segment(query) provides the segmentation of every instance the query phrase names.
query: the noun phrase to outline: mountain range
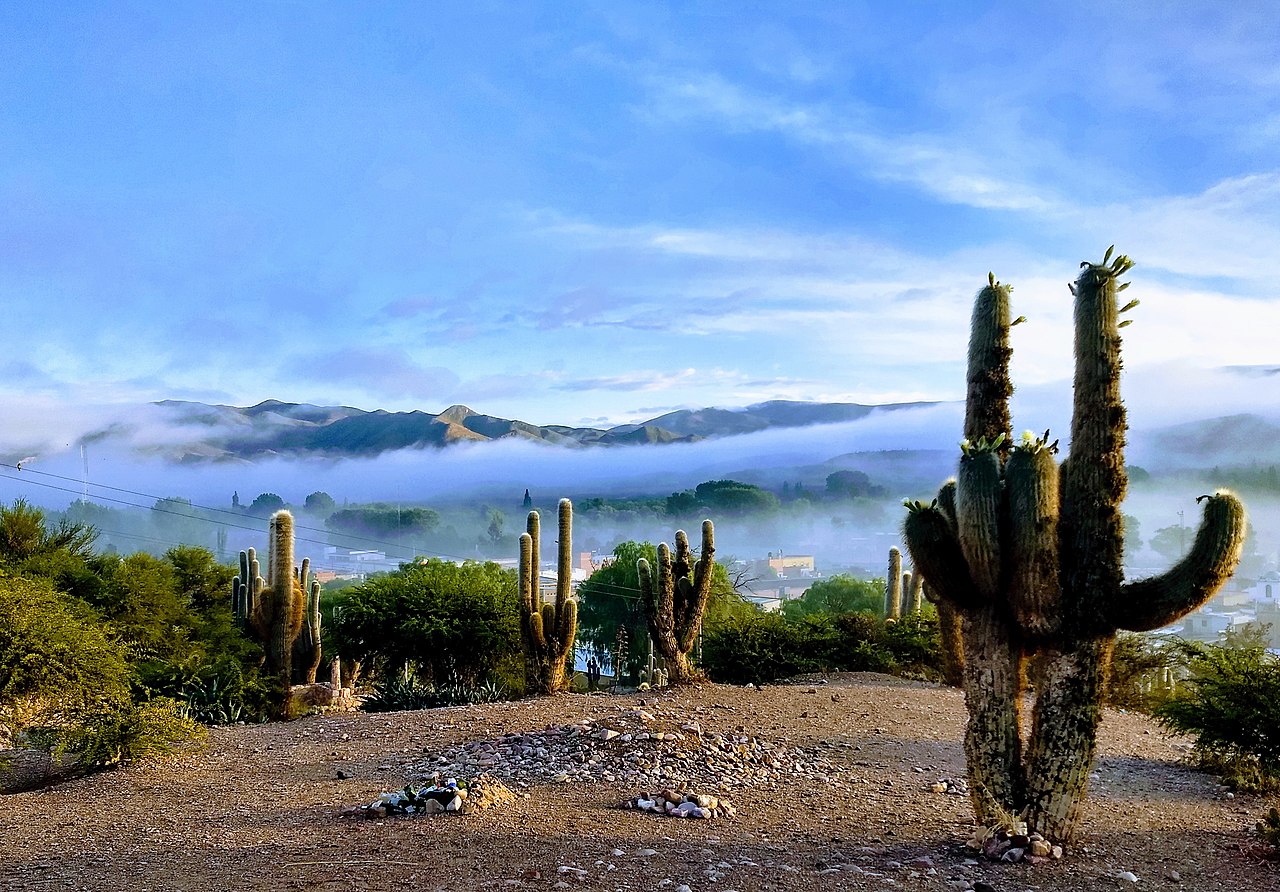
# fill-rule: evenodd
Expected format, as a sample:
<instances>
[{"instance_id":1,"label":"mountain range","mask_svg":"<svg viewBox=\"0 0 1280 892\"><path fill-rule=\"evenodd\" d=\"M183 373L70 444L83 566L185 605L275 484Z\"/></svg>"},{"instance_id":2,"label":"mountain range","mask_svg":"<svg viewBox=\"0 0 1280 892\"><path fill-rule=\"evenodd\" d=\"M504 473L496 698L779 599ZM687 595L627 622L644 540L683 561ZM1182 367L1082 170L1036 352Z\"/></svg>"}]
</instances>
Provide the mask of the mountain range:
<instances>
[{"instance_id":1,"label":"mountain range","mask_svg":"<svg viewBox=\"0 0 1280 892\"><path fill-rule=\"evenodd\" d=\"M184 461L249 460L272 456L369 457L388 451L410 448L446 447L454 444L515 438L566 447L598 447L686 443L780 428L853 421L877 412L932 405L924 402L869 405L850 403L817 403L777 400L737 409L706 408L671 412L640 423L605 428L541 425L483 414L461 405L452 406L437 414L422 411L394 412L266 400L249 408L185 401L167 400L156 403L168 421L190 432L184 442L164 447L169 457Z\"/></svg>"}]
</instances>

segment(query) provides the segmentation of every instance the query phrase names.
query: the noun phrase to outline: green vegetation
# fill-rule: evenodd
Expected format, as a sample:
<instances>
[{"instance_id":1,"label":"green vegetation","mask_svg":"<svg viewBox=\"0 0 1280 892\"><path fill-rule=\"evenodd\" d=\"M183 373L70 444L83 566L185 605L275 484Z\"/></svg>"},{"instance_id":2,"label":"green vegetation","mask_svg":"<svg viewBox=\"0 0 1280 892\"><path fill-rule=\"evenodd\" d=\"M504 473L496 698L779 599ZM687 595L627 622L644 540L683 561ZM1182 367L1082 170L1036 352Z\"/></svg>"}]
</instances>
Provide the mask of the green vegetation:
<instances>
[{"instance_id":1,"label":"green vegetation","mask_svg":"<svg viewBox=\"0 0 1280 892\"><path fill-rule=\"evenodd\" d=\"M665 506L667 516L679 518L710 514L733 516L749 514L768 514L776 511L780 504L777 496L757 486L730 480L719 480L699 483L695 489L674 493L667 498Z\"/></svg>"},{"instance_id":2,"label":"green vegetation","mask_svg":"<svg viewBox=\"0 0 1280 892\"><path fill-rule=\"evenodd\" d=\"M712 680L735 684L772 682L802 673L844 671L870 671L894 673L937 680L942 675L941 647L936 620L922 615L912 615L888 624L871 612L811 613L792 620L780 614L762 612L728 621L707 632L703 646L703 666Z\"/></svg>"},{"instance_id":3,"label":"green vegetation","mask_svg":"<svg viewBox=\"0 0 1280 892\"><path fill-rule=\"evenodd\" d=\"M230 574L204 548L172 548L165 556L93 554L95 529L64 517L50 525L41 510L20 501L0 509L0 744L46 750L77 771L163 753L203 734L194 720L261 716L266 697L255 666L260 652L238 634L231 621L227 592Z\"/></svg>"},{"instance_id":4,"label":"green vegetation","mask_svg":"<svg viewBox=\"0 0 1280 892\"><path fill-rule=\"evenodd\" d=\"M782 607L782 614L789 620L795 621L814 614L838 614L856 612L882 613L885 602L885 581L880 579L862 580L846 574L840 574L816 582L799 598L785 602Z\"/></svg>"},{"instance_id":5,"label":"green vegetation","mask_svg":"<svg viewBox=\"0 0 1280 892\"><path fill-rule=\"evenodd\" d=\"M466 562L462 566L433 558L420 563L402 564L398 571L373 578L333 596L332 621L327 624L328 640L344 660L357 660L379 680L408 675L436 687L455 681L472 686L493 679L517 695L524 689L516 574L493 563Z\"/></svg>"},{"instance_id":6,"label":"green vegetation","mask_svg":"<svg viewBox=\"0 0 1280 892\"><path fill-rule=\"evenodd\" d=\"M1164 727L1195 738L1195 752L1202 767L1222 775L1230 785L1251 792L1280 792L1280 660L1270 654L1256 640L1218 645L1182 642L1177 645L1189 673L1173 697L1154 710Z\"/></svg>"},{"instance_id":7,"label":"green vegetation","mask_svg":"<svg viewBox=\"0 0 1280 892\"><path fill-rule=\"evenodd\" d=\"M381 503L339 510L329 515L325 522L326 527L334 532L363 537L382 538L398 541L408 538L419 539L440 527L440 514L433 509L421 507L403 507Z\"/></svg>"}]
</instances>

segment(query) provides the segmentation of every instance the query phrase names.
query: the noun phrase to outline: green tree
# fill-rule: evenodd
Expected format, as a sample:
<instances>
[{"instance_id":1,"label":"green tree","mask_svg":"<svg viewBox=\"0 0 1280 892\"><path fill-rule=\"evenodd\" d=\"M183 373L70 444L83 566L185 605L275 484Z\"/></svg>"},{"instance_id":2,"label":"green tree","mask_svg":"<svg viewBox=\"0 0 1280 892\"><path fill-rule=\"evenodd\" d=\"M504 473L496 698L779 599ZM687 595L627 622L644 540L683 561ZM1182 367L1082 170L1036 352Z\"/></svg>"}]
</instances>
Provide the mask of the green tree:
<instances>
[{"instance_id":1,"label":"green tree","mask_svg":"<svg viewBox=\"0 0 1280 892\"><path fill-rule=\"evenodd\" d=\"M492 563L467 562L458 565L437 559L401 565L400 569L335 595L330 641L344 660L358 660L389 678L408 669L422 679L439 684L453 677L470 684L490 676L506 661L522 665L515 573Z\"/></svg>"},{"instance_id":2,"label":"green tree","mask_svg":"<svg viewBox=\"0 0 1280 892\"><path fill-rule=\"evenodd\" d=\"M17 564L34 557L58 551L81 557L90 554L98 533L93 527L63 519L50 530L43 510L30 504L23 499L18 499L8 506L0 505L0 562Z\"/></svg>"},{"instance_id":3,"label":"green tree","mask_svg":"<svg viewBox=\"0 0 1280 892\"><path fill-rule=\"evenodd\" d=\"M490 540L496 544L502 540L504 532L505 516L498 508L491 508L488 514L489 522L487 528L487 534Z\"/></svg>"},{"instance_id":4,"label":"green tree","mask_svg":"<svg viewBox=\"0 0 1280 892\"><path fill-rule=\"evenodd\" d=\"M336 502L328 493L321 491L316 491L307 496L304 503L304 509L311 514L327 516L337 509Z\"/></svg>"},{"instance_id":5,"label":"green tree","mask_svg":"<svg viewBox=\"0 0 1280 892\"><path fill-rule=\"evenodd\" d=\"M431 508L417 507L404 508L379 502L378 504L342 509L330 515L325 522L326 527L335 532L361 536L393 538L419 536L435 531L440 525L440 514Z\"/></svg>"},{"instance_id":6,"label":"green tree","mask_svg":"<svg viewBox=\"0 0 1280 892\"><path fill-rule=\"evenodd\" d=\"M1195 531L1181 525L1160 528L1154 533L1148 544L1151 549L1161 556L1170 561L1175 561L1185 553L1195 535Z\"/></svg>"},{"instance_id":7,"label":"green tree","mask_svg":"<svg viewBox=\"0 0 1280 892\"><path fill-rule=\"evenodd\" d=\"M265 518L286 507L286 504L282 497L275 493L265 492L255 497L247 510L249 514Z\"/></svg>"},{"instance_id":8,"label":"green tree","mask_svg":"<svg viewBox=\"0 0 1280 892\"><path fill-rule=\"evenodd\" d=\"M670 516L681 516L695 514L720 514L737 515L775 512L780 504L777 496L757 486L732 480L717 480L700 483L694 490L674 493L666 500L666 513Z\"/></svg>"},{"instance_id":9,"label":"green tree","mask_svg":"<svg viewBox=\"0 0 1280 892\"><path fill-rule=\"evenodd\" d=\"M868 611L878 615L882 614L885 601L885 580L861 580L846 574L840 574L813 584L800 598L786 602L781 610L787 619L796 620L818 613L837 614L861 611Z\"/></svg>"},{"instance_id":10,"label":"green tree","mask_svg":"<svg viewBox=\"0 0 1280 892\"><path fill-rule=\"evenodd\" d=\"M105 706L118 706L129 701L127 653L123 645L113 640L94 614L82 603L57 592L47 580L10 576L0 571L0 723L8 737L30 728L75 721Z\"/></svg>"},{"instance_id":11,"label":"green tree","mask_svg":"<svg viewBox=\"0 0 1280 892\"><path fill-rule=\"evenodd\" d=\"M829 497L838 498L849 498L866 497L883 495L884 491L882 487L873 485L867 473L855 470L841 470L829 474L826 479L826 491Z\"/></svg>"}]
</instances>

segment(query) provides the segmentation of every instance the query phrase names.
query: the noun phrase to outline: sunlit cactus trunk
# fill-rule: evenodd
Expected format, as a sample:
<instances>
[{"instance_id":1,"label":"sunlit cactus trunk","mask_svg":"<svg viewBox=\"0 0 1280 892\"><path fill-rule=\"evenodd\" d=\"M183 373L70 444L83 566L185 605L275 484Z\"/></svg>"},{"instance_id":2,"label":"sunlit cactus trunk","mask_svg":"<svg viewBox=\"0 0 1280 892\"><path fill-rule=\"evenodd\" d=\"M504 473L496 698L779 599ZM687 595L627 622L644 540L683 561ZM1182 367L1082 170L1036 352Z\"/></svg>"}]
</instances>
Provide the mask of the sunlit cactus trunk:
<instances>
[{"instance_id":1,"label":"sunlit cactus trunk","mask_svg":"<svg viewBox=\"0 0 1280 892\"><path fill-rule=\"evenodd\" d=\"M567 498L559 502L558 551L556 596L553 604L542 604L539 583L540 518L536 511L528 513L527 531L520 536L518 573L522 639L526 658L526 684L528 688L542 694L553 694L568 687L571 671L567 664L572 653L576 634L577 604L571 597L572 569L572 503Z\"/></svg>"},{"instance_id":2,"label":"sunlit cactus trunk","mask_svg":"<svg viewBox=\"0 0 1280 892\"><path fill-rule=\"evenodd\" d=\"M1245 526L1243 505L1227 491L1207 496L1202 524L1190 553L1165 575L1126 584L1122 571L1125 413L1120 397L1119 277L1132 266L1125 256L1111 262L1110 250L1101 264L1086 264L1075 284L1075 381L1070 457L1058 468L1048 435L1012 441L1009 408L1009 288L992 279L976 298L971 330L964 442L956 480L945 485L932 505L910 503L903 533L915 566L940 609L960 618L968 722L965 743L972 801L978 820L988 827L1023 817L1031 829L1059 842L1069 841L1079 821L1095 750L1103 687L1116 631L1155 629L1198 607L1224 583L1238 562ZM1029 739L1023 742L1019 729L1024 659L1037 652L1039 671Z\"/></svg>"},{"instance_id":3,"label":"sunlit cactus trunk","mask_svg":"<svg viewBox=\"0 0 1280 892\"><path fill-rule=\"evenodd\" d=\"M710 596L714 567L714 528L710 519L702 523L701 555L695 565L692 559L687 536L683 530L676 533L674 558L665 541L658 546L657 580L646 559L640 559L637 564L647 623L654 647L666 663L669 685L691 684L701 676L691 665L689 658L701 630L702 621Z\"/></svg>"}]
</instances>

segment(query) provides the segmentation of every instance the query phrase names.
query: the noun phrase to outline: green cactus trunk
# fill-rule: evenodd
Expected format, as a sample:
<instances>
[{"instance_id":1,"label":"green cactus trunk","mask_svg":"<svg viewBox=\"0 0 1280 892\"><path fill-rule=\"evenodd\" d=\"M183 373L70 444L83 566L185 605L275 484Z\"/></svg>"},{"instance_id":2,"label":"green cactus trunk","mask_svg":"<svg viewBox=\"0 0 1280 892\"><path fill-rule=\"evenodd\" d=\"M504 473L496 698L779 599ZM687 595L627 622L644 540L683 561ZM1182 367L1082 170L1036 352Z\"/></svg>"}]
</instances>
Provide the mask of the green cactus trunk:
<instances>
[{"instance_id":1,"label":"green cactus trunk","mask_svg":"<svg viewBox=\"0 0 1280 892\"><path fill-rule=\"evenodd\" d=\"M1010 440L1009 289L992 279L976 298L970 343L965 438L957 479L945 484L933 504L911 503L903 531L913 562L941 613L960 617L964 684L969 715L965 745L974 811L983 826L1006 824L1017 816L1051 840L1069 842L1079 821L1095 749L1102 691L1116 631L1154 629L1198 607L1224 583L1238 561L1245 526L1243 505L1228 492L1208 496L1201 528L1188 556L1164 576L1125 584L1122 570L1125 412L1120 397L1119 277L1132 266L1125 256L1110 263L1110 250L1102 264L1086 264L1075 285L1075 371L1071 454L1059 470L1053 457L1057 446L1027 433L1017 445ZM1019 732L1025 658L1034 652L1039 666L1030 737L1024 744Z\"/></svg>"},{"instance_id":2,"label":"green cactus trunk","mask_svg":"<svg viewBox=\"0 0 1280 892\"><path fill-rule=\"evenodd\" d=\"M687 536L682 530L676 533L674 558L666 543L660 543L658 550L658 576L656 583L647 560L641 558L637 564L647 623L654 647L664 660L670 686L691 684L701 677L690 662L689 656L696 643L710 594L714 568L714 528L710 519L702 523L701 553L698 561L693 564Z\"/></svg>"},{"instance_id":3,"label":"green cactus trunk","mask_svg":"<svg viewBox=\"0 0 1280 892\"><path fill-rule=\"evenodd\" d=\"M572 503L567 498L559 502L558 552L556 598L553 604L542 604L539 583L540 518L537 512L529 512L526 532L520 536L519 568L518 572L522 639L526 660L526 687L541 694L554 694L568 687L570 675L567 665L573 650L576 635L577 603L571 598L572 566Z\"/></svg>"}]
</instances>

